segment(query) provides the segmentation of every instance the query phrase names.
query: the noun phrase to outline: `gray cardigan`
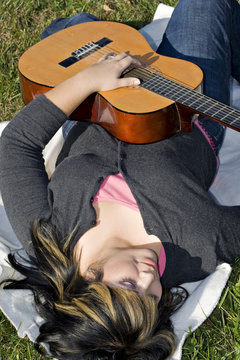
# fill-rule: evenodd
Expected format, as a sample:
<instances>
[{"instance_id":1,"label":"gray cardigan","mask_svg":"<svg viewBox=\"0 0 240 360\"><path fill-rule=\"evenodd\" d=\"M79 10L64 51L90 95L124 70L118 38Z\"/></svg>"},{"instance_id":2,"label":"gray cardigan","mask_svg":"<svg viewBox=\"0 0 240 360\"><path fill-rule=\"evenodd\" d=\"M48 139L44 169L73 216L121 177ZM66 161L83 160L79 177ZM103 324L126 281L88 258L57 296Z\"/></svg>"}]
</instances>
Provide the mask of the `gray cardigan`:
<instances>
[{"instance_id":1,"label":"gray cardigan","mask_svg":"<svg viewBox=\"0 0 240 360\"><path fill-rule=\"evenodd\" d=\"M216 269L216 265L222 262L231 262L240 255L240 206L230 207L218 205L208 191L216 173L216 158L209 144L196 126L191 133L179 133L165 140L150 144L140 145L126 143L118 140L97 124L81 122L71 131L76 133L66 143L59 157L57 166L50 180L46 175L42 153L43 148L67 118L64 113L42 95L28 105L11 121L2 134L0 145L0 187L5 207L11 224L17 236L28 253L34 255L30 237L29 227L34 218L45 218L57 228L61 234L58 245L63 246L63 238L78 224L77 231L71 243L72 249L78 238L95 224L96 219L92 201L102 181L110 174L121 172L129 186L138 204L147 233L156 235L160 238L165 248L167 261L162 281L165 286L173 286L186 282L200 280Z\"/></svg>"}]
</instances>

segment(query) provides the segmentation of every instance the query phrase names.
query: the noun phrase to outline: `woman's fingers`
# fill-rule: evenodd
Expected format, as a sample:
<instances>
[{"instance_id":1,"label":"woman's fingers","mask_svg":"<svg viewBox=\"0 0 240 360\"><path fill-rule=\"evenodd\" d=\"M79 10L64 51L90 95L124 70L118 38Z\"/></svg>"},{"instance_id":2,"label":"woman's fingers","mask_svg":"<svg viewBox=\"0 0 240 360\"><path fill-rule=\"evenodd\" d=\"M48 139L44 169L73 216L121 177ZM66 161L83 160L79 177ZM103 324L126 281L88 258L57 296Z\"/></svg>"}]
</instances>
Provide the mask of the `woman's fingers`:
<instances>
[{"instance_id":1,"label":"woman's fingers","mask_svg":"<svg viewBox=\"0 0 240 360\"><path fill-rule=\"evenodd\" d=\"M133 64L137 66L142 66L141 62L137 59L130 55L129 53L123 52L116 55L114 55L114 52L109 52L101 57L99 60L99 62L106 60L117 61L119 61L122 65L123 63L123 67L127 67L131 64Z\"/></svg>"},{"instance_id":2,"label":"woman's fingers","mask_svg":"<svg viewBox=\"0 0 240 360\"><path fill-rule=\"evenodd\" d=\"M131 65L140 66L142 65L140 61L130 55L125 54L127 55L126 56L122 56L119 60L117 58L118 56L115 57L116 60L120 61L119 62L119 63L123 69L123 71L129 67ZM119 55L121 55L120 53Z\"/></svg>"},{"instance_id":3,"label":"woman's fingers","mask_svg":"<svg viewBox=\"0 0 240 360\"><path fill-rule=\"evenodd\" d=\"M119 79L119 87L136 86L140 85L141 82L140 81L138 78L134 78L126 77L127 78L123 78Z\"/></svg>"},{"instance_id":4,"label":"woman's fingers","mask_svg":"<svg viewBox=\"0 0 240 360\"><path fill-rule=\"evenodd\" d=\"M101 62L110 58L114 58L114 52L110 52L106 54L101 57L98 61L99 62Z\"/></svg>"},{"instance_id":5,"label":"woman's fingers","mask_svg":"<svg viewBox=\"0 0 240 360\"><path fill-rule=\"evenodd\" d=\"M101 57L97 64L91 66L87 71L90 75L90 82L92 85L94 91L103 91L115 89L119 87L130 86L136 86L140 84L140 81L136 78L131 77L121 78L122 73L131 65L137 66L141 66L141 62L127 53L121 53L116 55L112 52L110 52Z\"/></svg>"}]
</instances>

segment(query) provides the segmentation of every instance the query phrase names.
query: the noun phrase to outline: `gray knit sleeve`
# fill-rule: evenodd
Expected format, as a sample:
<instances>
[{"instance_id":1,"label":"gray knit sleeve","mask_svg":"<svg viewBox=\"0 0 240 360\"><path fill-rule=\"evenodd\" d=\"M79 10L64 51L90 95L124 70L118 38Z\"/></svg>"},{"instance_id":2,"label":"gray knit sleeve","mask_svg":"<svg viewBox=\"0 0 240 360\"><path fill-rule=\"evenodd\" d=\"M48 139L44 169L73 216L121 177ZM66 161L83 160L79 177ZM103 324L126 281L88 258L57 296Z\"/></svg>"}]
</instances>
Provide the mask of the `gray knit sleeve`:
<instances>
[{"instance_id":1,"label":"gray knit sleeve","mask_svg":"<svg viewBox=\"0 0 240 360\"><path fill-rule=\"evenodd\" d=\"M0 188L7 215L15 233L25 249L29 254L33 255L30 237L29 228L32 221L37 218L46 217L50 215L51 210L48 203L48 195L47 188L49 180L45 170L44 162L42 151L48 142L67 118L65 114L45 97L41 95L20 111L4 130L0 139Z\"/></svg>"}]
</instances>

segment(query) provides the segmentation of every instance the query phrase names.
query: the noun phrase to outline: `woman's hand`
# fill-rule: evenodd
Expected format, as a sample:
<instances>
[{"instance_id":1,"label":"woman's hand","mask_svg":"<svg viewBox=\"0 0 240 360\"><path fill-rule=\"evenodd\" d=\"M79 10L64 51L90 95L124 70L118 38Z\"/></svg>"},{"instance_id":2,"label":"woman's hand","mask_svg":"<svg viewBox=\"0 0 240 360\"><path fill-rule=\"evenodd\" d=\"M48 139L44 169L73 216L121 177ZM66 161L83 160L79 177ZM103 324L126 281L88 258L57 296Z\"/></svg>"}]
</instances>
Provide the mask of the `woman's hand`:
<instances>
[{"instance_id":1,"label":"woman's hand","mask_svg":"<svg viewBox=\"0 0 240 360\"><path fill-rule=\"evenodd\" d=\"M130 86L136 86L140 84L140 80L134 77L121 78L121 74L131 65L138 67L142 65L140 61L126 53L121 53L113 57L113 53L108 53L101 58L98 63L95 64L84 70L89 74L89 81L91 81L92 90L93 92L110 90L121 87Z\"/></svg>"},{"instance_id":2,"label":"woman's hand","mask_svg":"<svg viewBox=\"0 0 240 360\"><path fill-rule=\"evenodd\" d=\"M94 64L73 76L46 93L45 96L57 106L68 116L90 95L95 92L110 90L126 86L135 86L140 84L139 79L130 77L120 78L122 72L130 66L130 65L141 66L141 63L136 59L126 53L121 53L113 57L113 53L109 53L101 58L98 63Z\"/></svg>"}]
</instances>

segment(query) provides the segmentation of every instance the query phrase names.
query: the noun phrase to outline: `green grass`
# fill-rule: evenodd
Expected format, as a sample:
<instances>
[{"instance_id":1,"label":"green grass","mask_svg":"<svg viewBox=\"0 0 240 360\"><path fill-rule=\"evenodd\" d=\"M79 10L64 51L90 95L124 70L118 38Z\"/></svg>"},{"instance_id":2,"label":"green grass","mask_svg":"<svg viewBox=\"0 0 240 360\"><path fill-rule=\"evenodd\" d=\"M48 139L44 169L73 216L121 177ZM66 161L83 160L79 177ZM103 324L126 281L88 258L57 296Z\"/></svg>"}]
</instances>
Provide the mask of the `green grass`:
<instances>
[{"instance_id":1,"label":"green grass","mask_svg":"<svg viewBox=\"0 0 240 360\"><path fill-rule=\"evenodd\" d=\"M139 28L150 22L160 0L118 0L106 1L86 0L82 1L76 0L1 0L0 5L0 26L1 30L0 51L0 120L10 120L23 105L19 84L17 64L21 54L29 47L40 40L40 34L51 21L57 17L67 17L82 11L89 12L105 20L120 21ZM240 360L240 354L240 261L234 265L232 274L219 303L212 315L196 332L190 334L184 346L183 359L196 360ZM15 360L44 359L35 350L33 344L27 339L19 339L15 330L6 318L0 312L0 360ZM161 2L174 6L176 1L167 0Z\"/></svg>"},{"instance_id":2,"label":"green grass","mask_svg":"<svg viewBox=\"0 0 240 360\"><path fill-rule=\"evenodd\" d=\"M196 332L192 333L190 330L190 335L184 346L183 359L200 360L240 360L240 276L240 261L238 261L234 264L232 273L228 283L223 292L221 299L214 312Z\"/></svg>"},{"instance_id":3,"label":"green grass","mask_svg":"<svg viewBox=\"0 0 240 360\"><path fill-rule=\"evenodd\" d=\"M150 22L160 0L114 0L110 1L98 0L86 0L82 1L76 0L0 0L0 26L1 30L0 51L0 64L1 68L0 81L0 117L1 121L10 119L23 105L20 91L17 66L19 57L24 51L35 43L40 40L40 34L51 21L57 17L68 17L79 12L89 12L97 16L103 20L109 20L120 21L139 28ZM175 1L169 1L169 4L174 5Z\"/></svg>"},{"instance_id":4,"label":"green grass","mask_svg":"<svg viewBox=\"0 0 240 360\"><path fill-rule=\"evenodd\" d=\"M34 348L33 344L27 338L21 339L17 336L15 328L11 324L4 316L0 311L0 360L34 360L36 359L41 360L45 358L40 355Z\"/></svg>"}]
</instances>

